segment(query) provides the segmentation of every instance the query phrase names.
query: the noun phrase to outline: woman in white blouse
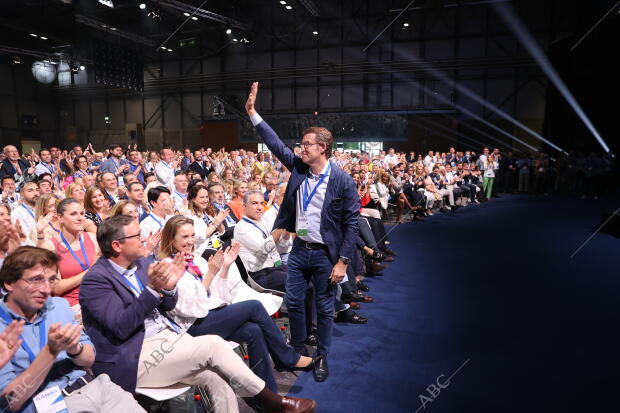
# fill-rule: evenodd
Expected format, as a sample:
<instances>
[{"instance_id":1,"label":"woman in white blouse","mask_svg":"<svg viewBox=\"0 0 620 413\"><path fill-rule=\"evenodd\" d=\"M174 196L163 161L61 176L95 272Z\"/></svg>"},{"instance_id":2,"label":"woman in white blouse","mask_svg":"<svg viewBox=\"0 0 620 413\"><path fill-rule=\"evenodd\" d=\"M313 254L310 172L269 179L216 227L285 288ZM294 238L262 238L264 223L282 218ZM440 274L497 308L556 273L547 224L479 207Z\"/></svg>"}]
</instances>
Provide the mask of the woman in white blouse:
<instances>
[{"instance_id":1,"label":"woman in white blouse","mask_svg":"<svg viewBox=\"0 0 620 413\"><path fill-rule=\"evenodd\" d=\"M187 197L188 205L188 212L187 217L193 220L196 235L195 246L195 254L201 256L206 249L219 249L221 245L220 235L225 233L225 227L223 223L230 211L227 209L219 212L210 202L209 199L208 191L203 184L199 183L189 188Z\"/></svg>"},{"instance_id":2,"label":"woman in white blouse","mask_svg":"<svg viewBox=\"0 0 620 413\"><path fill-rule=\"evenodd\" d=\"M176 307L168 313L181 328L192 336L212 334L218 335L227 340L246 342L253 372L266 382L267 387L274 392L278 391L269 359L270 356L278 368L293 370L298 369L309 370L313 364L312 358L299 355L295 350L286 343L281 332L265 310L260 301L252 300L232 303L241 282L229 277L229 270L233 268L241 245L237 243L225 251L221 249L206 262L202 257L194 256L195 235L193 221L183 216L175 216L166 223L162 232L162 238L158 255L159 259L170 259L177 254L183 254L186 262L186 271L177 284L178 298Z\"/></svg>"}]
</instances>

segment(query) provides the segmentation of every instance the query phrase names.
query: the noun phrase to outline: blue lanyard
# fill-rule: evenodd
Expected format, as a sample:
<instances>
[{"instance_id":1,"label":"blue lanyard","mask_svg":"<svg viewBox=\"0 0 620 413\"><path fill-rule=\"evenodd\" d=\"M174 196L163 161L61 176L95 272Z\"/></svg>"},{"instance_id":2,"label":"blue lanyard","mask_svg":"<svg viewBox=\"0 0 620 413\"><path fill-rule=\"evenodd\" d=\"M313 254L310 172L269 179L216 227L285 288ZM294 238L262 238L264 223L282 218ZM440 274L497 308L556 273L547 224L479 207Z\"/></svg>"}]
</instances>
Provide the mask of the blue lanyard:
<instances>
[{"instance_id":1,"label":"blue lanyard","mask_svg":"<svg viewBox=\"0 0 620 413\"><path fill-rule=\"evenodd\" d=\"M48 165L43 162L41 162L52 175L54 172L54 168L53 164L49 163L51 164Z\"/></svg>"},{"instance_id":2,"label":"blue lanyard","mask_svg":"<svg viewBox=\"0 0 620 413\"><path fill-rule=\"evenodd\" d=\"M255 227L260 230L260 231L263 235L265 239L266 238L268 237L268 234L263 231L260 227L250 220L248 218L244 217L241 219L243 220L246 222L247 222Z\"/></svg>"},{"instance_id":3,"label":"blue lanyard","mask_svg":"<svg viewBox=\"0 0 620 413\"><path fill-rule=\"evenodd\" d=\"M179 197L183 199L187 198L187 193L185 194L180 193L175 190L175 192Z\"/></svg>"},{"instance_id":4,"label":"blue lanyard","mask_svg":"<svg viewBox=\"0 0 620 413\"><path fill-rule=\"evenodd\" d=\"M319 180L310 193L308 179L306 176L304 183L305 187L305 191L303 191L303 212L307 211L308 205L309 205L317 190L323 182L326 177L328 176L331 169L331 164L328 160L328 167L325 174L322 174ZM311 194L308 196L308 192Z\"/></svg>"},{"instance_id":5,"label":"blue lanyard","mask_svg":"<svg viewBox=\"0 0 620 413\"><path fill-rule=\"evenodd\" d=\"M220 204L214 202L213 204L219 211L223 211L225 208L225 204L222 208L220 205ZM226 221L231 224L235 222L234 221L230 215L227 215L226 217Z\"/></svg>"},{"instance_id":6,"label":"blue lanyard","mask_svg":"<svg viewBox=\"0 0 620 413\"><path fill-rule=\"evenodd\" d=\"M161 161L161 163L167 167L167 168L172 170L172 167L168 165L165 161Z\"/></svg>"},{"instance_id":7,"label":"blue lanyard","mask_svg":"<svg viewBox=\"0 0 620 413\"><path fill-rule=\"evenodd\" d=\"M80 242L81 252L86 263L82 263L81 261L72 249L70 245L64 236L63 232L60 232L61 239L73 257L79 264L83 271L86 271L89 267L89 260L85 248L83 241L83 236L79 237Z\"/></svg>"},{"instance_id":8,"label":"blue lanyard","mask_svg":"<svg viewBox=\"0 0 620 413\"><path fill-rule=\"evenodd\" d=\"M39 324L39 331L40 347L39 352L45 346L47 337L47 333L44 319L42 319ZM36 357L24 338L23 335L19 335L22 341L21 346L27 354L29 358L31 365ZM0 315L6 322L8 326L12 322L12 318L4 311L4 309L0 308Z\"/></svg>"},{"instance_id":9,"label":"blue lanyard","mask_svg":"<svg viewBox=\"0 0 620 413\"><path fill-rule=\"evenodd\" d=\"M208 216L207 213L203 213L203 221L208 225L212 224L211 223L211 221Z\"/></svg>"},{"instance_id":10,"label":"blue lanyard","mask_svg":"<svg viewBox=\"0 0 620 413\"><path fill-rule=\"evenodd\" d=\"M49 225L53 228L54 232L55 231L58 233L62 232L60 230L55 228L51 223L50 221Z\"/></svg>"},{"instance_id":11,"label":"blue lanyard","mask_svg":"<svg viewBox=\"0 0 620 413\"><path fill-rule=\"evenodd\" d=\"M279 207L278 205L274 203L272 206L276 209L277 212L279 212Z\"/></svg>"},{"instance_id":12,"label":"blue lanyard","mask_svg":"<svg viewBox=\"0 0 620 413\"><path fill-rule=\"evenodd\" d=\"M161 229L163 226L162 222L161 222L156 218L155 217L153 214L149 214L150 217L158 224Z\"/></svg>"},{"instance_id":13,"label":"blue lanyard","mask_svg":"<svg viewBox=\"0 0 620 413\"><path fill-rule=\"evenodd\" d=\"M25 205L23 203L22 206L29 214L34 220L35 216L32 210Z\"/></svg>"},{"instance_id":14,"label":"blue lanyard","mask_svg":"<svg viewBox=\"0 0 620 413\"><path fill-rule=\"evenodd\" d=\"M137 281L138 285L138 287L137 287L132 283L129 280L123 273L122 278L125 282L130 288L133 291L137 292L138 296L143 292L145 288L143 284L137 275L134 272L134 276Z\"/></svg>"}]
</instances>

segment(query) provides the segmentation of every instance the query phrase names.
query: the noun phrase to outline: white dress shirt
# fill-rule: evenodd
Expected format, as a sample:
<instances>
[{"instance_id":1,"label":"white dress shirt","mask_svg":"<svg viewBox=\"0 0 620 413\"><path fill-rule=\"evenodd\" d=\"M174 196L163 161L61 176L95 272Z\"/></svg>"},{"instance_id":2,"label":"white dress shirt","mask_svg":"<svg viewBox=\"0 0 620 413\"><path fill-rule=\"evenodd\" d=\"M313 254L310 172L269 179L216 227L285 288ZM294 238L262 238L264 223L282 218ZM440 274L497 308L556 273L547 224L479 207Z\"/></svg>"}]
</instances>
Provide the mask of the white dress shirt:
<instances>
[{"instance_id":1,"label":"white dress shirt","mask_svg":"<svg viewBox=\"0 0 620 413\"><path fill-rule=\"evenodd\" d=\"M24 234L29 234L36 225L35 218L35 214L32 208L23 203L17 206L12 210L11 215L11 220L14 225L18 218L21 224Z\"/></svg>"},{"instance_id":2,"label":"white dress shirt","mask_svg":"<svg viewBox=\"0 0 620 413\"><path fill-rule=\"evenodd\" d=\"M273 268L279 260L281 264L281 259L270 231L260 222L244 216L236 225L234 231L234 240L238 241L241 247L239 254L245 267L248 272L256 272L266 268Z\"/></svg>"},{"instance_id":3,"label":"white dress shirt","mask_svg":"<svg viewBox=\"0 0 620 413\"><path fill-rule=\"evenodd\" d=\"M279 206L275 203L265 212L261 218L261 222L266 230L272 231L276 219L279 211ZM292 237L287 238L281 237L278 243L276 243L276 247L279 254L285 254L289 253L292 249L294 238Z\"/></svg>"},{"instance_id":4,"label":"white dress shirt","mask_svg":"<svg viewBox=\"0 0 620 413\"><path fill-rule=\"evenodd\" d=\"M165 224L174 215L169 215L164 218L158 216L151 213L143 219L140 223L140 229L142 237L148 237L152 234L155 234L157 231L162 230Z\"/></svg>"},{"instance_id":5,"label":"white dress shirt","mask_svg":"<svg viewBox=\"0 0 620 413\"><path fill-rule=\"evenodd\" d=\"M160 161L155 165L154 170L158 181L164 186L170 189L170 190L174 190L174 175L175 171L172 166L163 161Z\"/></svg>"},{"instance_id":6,"label":"white dress shirt","mask_svg":"<svg viewBox=\"0 0 620 413\"><path fill-rule=\"evenodd\" d=\"M296 232L302 229L300 217L306 216L308 234L300 237L304 241L324 244L320 231L322 210L330 174L331 174L331 165L328 160L326 165L322 170L320 175L315 175L308 171L309 177L307 176L297 190L296 221ZM303 210L303 201L306 190L306 181L308 184L308 192L307 197L311 194L320 179L320 176L326 176L314 194L305 212Z\"/></svg>"},{"instance_id":7,"label":"white dress shirt","mask_svg":"<svg viewBox=\"0 0 620 413\"><path fill-rule=\"evenodd\" d=\"M181 193L175 190L172 192L172 196L174 203L174 207L176 211L180 211L183 207L183 203L186 198L187 200L187 192L185 193Z\"/></svg>"},{"instance_id":8,"label":"white dress shirt","mask_svg":"<svg viewBox=\"0 0 620 413\"><path fill-rule=\"evenodd\" d=\"M208 227L207 220L209 223L213 221L213 217L206 215L206 217L200 217L192 213L188 213L184 216L193 220L194 224L195 240L195 255L201 256L206 249L213 249L217 250L222 246L220 238L221 234L217 230L208 237L206 235Z\"/></svg>"}]
</instances>

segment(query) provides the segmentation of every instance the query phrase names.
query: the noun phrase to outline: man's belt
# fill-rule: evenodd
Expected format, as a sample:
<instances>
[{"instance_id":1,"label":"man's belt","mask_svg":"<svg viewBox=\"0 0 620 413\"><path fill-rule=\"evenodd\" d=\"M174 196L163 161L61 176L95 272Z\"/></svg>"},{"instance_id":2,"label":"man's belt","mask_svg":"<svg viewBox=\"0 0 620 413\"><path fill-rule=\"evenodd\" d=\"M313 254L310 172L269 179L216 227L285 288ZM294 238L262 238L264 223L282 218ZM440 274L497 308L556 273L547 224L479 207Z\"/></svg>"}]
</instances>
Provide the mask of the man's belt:
<instances>
[{"instance_id":1,"label":"man's belt","mask_svg":"<svg viewBox=\"0 0 620 413\"><path fill-rule=\"evenodd\" d=\"M327 247L325 244L309 242L303 240L299 238L296 238L295 242L300 246L304 248L314 250L327 249Z\"/></svg>"},{"instance_id":2,"label":"man's belt","mask_svg":"<svg viewBox=\"0 0 620 413\"><path fill-rule=\"evenodd\" d=\"M87 375L82 376L76 380L73 384L70 385L65 387L62 391L62 392L64 396L68 396L72 394L74 392L78 390L94 380L95 378L89 374L85 374Z\"/></svg>"}]
</instances>

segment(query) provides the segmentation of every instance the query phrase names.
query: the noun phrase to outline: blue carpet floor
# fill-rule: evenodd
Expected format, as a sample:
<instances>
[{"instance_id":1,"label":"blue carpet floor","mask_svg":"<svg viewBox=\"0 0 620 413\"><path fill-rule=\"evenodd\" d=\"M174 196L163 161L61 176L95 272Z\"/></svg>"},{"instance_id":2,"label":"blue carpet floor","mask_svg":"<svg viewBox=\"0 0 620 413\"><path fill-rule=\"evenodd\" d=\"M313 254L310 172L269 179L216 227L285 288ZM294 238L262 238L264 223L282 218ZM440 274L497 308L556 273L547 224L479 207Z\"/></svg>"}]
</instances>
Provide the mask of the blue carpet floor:
<instances>
[{"instance_id":1,"label":"blue carpet floor","mask_svg":"<svg viewBox=\"0 0 620 413\"><path fill-rule=\"evenodd\" d=\"M363 304L359 313L370 318L366 326L336 324L329 361L330 377L325 383L315 383L310 373L301 374L288 394L316 399L319 404L318 412L370 412L374 413L421 412L583 412L620 411L620 366L618 362L620 317L620 240L601 231L571 259L570 257L600 224L602 211L614 205L601 202L516 196L504 196L490 202L461 209L451 214L438 214L421 222L399 225L390 234L392 247L399 255L382 276L367 280L376 303Z\"/></svg>"}]
</instances>

